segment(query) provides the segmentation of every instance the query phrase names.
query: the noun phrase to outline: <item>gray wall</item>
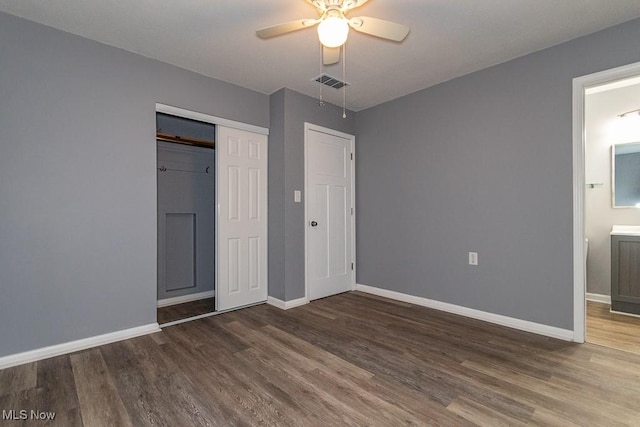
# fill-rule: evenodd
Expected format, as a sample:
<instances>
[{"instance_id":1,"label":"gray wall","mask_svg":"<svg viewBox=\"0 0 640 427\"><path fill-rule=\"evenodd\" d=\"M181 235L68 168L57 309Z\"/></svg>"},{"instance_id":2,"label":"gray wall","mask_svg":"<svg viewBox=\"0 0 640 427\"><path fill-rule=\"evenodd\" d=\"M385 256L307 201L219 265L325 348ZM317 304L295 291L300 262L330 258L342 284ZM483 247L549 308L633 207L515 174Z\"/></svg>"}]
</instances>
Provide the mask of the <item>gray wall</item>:
<instances>
[{"instance_id":1,"label":"gray wall","mask_svg":"<svg viewBox=\"0 0 640 427\"><path fill-rule=\"evenodd\" d=\"M8 15L0 13L0 122L1 136L0 177L0 356L6 355L156 322L156 241L155 102L162 103L266 127L269 123L269 97L264 95Z\"/></svg>"},{"instance_id":2,"label":"gray wall","mask_svg":"<svg viewBox=\"0 0 640 427\"><path fill-rule=\"evenodd\" d=\"M610 295L611 285L611 247L610 232L613 225L640 225L640 209L632 208L612 208L611 150L612 144L628 143L640 140L640 128L633 126L633 117L630 126L626 119L617 118L619 114L638 108L640 104L640 83L636 85L590 94L585 97L585 132L586 136L585 153L585 175L586 183L603 183L592 188L587 185L585 192L585 233L589 241L587 261L587 292L606 295Z\"/></svg>"},{"instance_id":3,"label":"gray wall","mask_svg":"<svg viewBox=\"0 0 640 427\"><path fill-rule=\"evenodd\" d=\"M636 20L483 70L360 112L357 118L358 155L356 160L357 234L357 279L360 283L566 329L573 328L572 225L572 78L630 63L640 61L640 21ZM468 266L468 251L479 252L479 266Z\"/></svg>"},{"instance_id":4,"label":"gray wall","mask_svg":"<svg viewBox=\"0 0 640 427\"><path fill-rule=\"evenodd\" d=\"M285 196L284 192L285 178L285 167L284 162L285 150L284 139L285 131L284 127L285 119L285 90L281 89L270 96L270 129L268 149L268 184L269 188L268 201L268 290L269 296L285 301Z\"/></svg>"},{"instance_id":5,"label":"gray wall","mask_svg":"<svg viewBox=\"0 0 640 427\"><path fill-rule=\"evenodd\" d=\"M347 119L342 119L342 108L327 103L324 107L317 106L317 100L289 89L283 89L271 95L271 122L269 144L269 219L269 295L285 301L301 298L305 296L304 267L305 254L304 235L305 230L304 213L304 121L350 134L355 134L355 113L347 110ZM302 191L302 203L294 203L294 190Z\"/></svg>"}]
</instances>

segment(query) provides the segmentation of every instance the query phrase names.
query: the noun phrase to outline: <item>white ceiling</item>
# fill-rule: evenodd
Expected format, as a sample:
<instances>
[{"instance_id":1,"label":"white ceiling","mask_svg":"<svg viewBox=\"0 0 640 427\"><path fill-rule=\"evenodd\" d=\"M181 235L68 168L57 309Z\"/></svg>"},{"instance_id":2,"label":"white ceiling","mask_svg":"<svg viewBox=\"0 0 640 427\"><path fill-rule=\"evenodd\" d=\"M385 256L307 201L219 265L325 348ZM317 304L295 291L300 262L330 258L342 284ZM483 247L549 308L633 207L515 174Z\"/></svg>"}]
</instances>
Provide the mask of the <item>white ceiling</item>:
<instances>
[{"instance_id":1,"label":"white ceiling","mask_svg":"<svg viewBox=\"0 0 640 427\"><path fill-rule=\"evenodd\" d=\"M321 72L320 48L315 27L268 40L261 40L255 34L256 29L295 19L316 17L316 9L302 0L0 0L0 10L15 15L110 45L115 46L267 94L286 87L317 98L319 85L311 80ZM640 0L370 0L367 4L350 12L349 16L372 16L408 25L412 31L403 43L397 44L351 31L347 45L346 79L351 85L347 91L347 108L358 111L453 78L626 21L640 17ZM343 102L339 90L324 88L324 99L339 105ZM342 66L325 67L324 71L341 79Z\"/></svg>"}]
</instances>

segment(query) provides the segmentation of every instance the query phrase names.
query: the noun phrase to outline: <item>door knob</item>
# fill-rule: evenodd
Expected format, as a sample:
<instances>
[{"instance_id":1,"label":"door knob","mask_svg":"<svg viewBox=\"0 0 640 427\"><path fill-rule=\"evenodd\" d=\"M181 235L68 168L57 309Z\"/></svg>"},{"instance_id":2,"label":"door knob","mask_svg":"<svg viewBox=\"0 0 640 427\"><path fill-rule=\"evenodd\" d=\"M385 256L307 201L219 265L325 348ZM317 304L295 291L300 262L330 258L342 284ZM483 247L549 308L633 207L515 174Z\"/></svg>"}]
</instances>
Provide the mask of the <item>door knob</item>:
<instances>
[{"instance_id":1,"label":"door knob","mask_svg":"<svg viewBox=\"0 0 640 427\"><path fill-rule=\"evenodd\" d=\"M310 225L313 227L315 227L319 224L315 221L311 221Z\"/></svg>"}]
</instances>

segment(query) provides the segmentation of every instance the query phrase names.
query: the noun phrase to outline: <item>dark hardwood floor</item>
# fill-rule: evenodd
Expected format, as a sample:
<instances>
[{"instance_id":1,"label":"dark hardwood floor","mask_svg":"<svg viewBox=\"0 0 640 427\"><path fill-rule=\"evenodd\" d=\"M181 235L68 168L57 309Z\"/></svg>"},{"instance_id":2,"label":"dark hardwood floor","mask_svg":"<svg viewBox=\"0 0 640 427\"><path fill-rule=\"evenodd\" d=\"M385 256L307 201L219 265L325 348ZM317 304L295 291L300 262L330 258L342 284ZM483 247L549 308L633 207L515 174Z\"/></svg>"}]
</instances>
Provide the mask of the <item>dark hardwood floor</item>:
<instances>
[{"instance_id":1,"label":"dark hardwood floor","mask_svg":"<svg viewBox=\"0 0 640 427\"><path fill-rule=\"evenodd\" d=\"M610 312L610 305L602 303L587 301L587 317L586 340L591 343L635 353L640 355L640 317L636 317L618 314Z\"/></svg>"},{"instance_id":2,"label":"dark hardwood floor","mask_svg":"<svg viewBox=\"0 0 640 427\"><path fill-rule=\"evenodd\" d=\"M178 320L186 319L192 317L213 312L215 309L215 298L207 298L199 300L165 307L159 307L157 310L157 320L160 325Z\"/></svg>"},{"instance_id":3,"label":"dark hardwood floor","mask_svg":"<svg viewBox=\"0 0 640 427\"><path fill-rule=\"evenodd\" d=\"M382 298L354 292L331 297L286 311L262 305L165 328L162 332L0 371L0 409L56 411L55 426L131 425L136 426L238 425L319 426L368 425L378 426L423 425L523 425L594 426L640 425L640 355L589 344L573 344Z\"/></svg>"}]
</instances>

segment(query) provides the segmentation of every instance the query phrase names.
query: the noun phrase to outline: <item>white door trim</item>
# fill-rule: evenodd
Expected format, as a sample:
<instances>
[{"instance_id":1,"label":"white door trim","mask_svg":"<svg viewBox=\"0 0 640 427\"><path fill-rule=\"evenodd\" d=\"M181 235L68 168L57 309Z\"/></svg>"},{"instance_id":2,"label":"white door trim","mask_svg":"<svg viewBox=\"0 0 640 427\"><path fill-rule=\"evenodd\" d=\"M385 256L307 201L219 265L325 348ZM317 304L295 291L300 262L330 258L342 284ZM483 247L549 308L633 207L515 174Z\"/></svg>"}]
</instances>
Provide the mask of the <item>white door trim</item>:
<instances>
[{"instance_id":1,"label":"white door trim","mask_svg":"<svg viewBox=\"0 0 640 427\"><path fill-rule=\"evenodd\" d=\"M354 211L351 217L351 251L352 261L354 264L354 268L351 272L351 290L356 290L356 230L356 222L355 195L356 191L355 186L355 137L356 136L306 122L304 124L304 226L305 234L304 232L305 270L305 295L304 299L308 304L309 300L308 255L308 227L307 225L309 221L308 214L307 196L309 192L307 176L308 166L308 134L310 130L321 132L346 139L350 140L350 149L353 156L353 160L351 166L351 198L350 203ZM284 195L287 197L293 195Z\"/></svg>"},{"instance_id":2,"label":"white door trim","mask_svg":"<svg viewBox=\"0 0 640 427\"><path fill-rule=\"evenodd\" d=\"M586 185L585 174L585 128L584 115L585 89L613 81L632 77L640 75L640 62L623 66L579 77L573 79L573 214L573 269L574 303L573 341L581 343L585 341L586 319L586 291L585 232L585 189Z\"/></svg>"}]
</instances>

